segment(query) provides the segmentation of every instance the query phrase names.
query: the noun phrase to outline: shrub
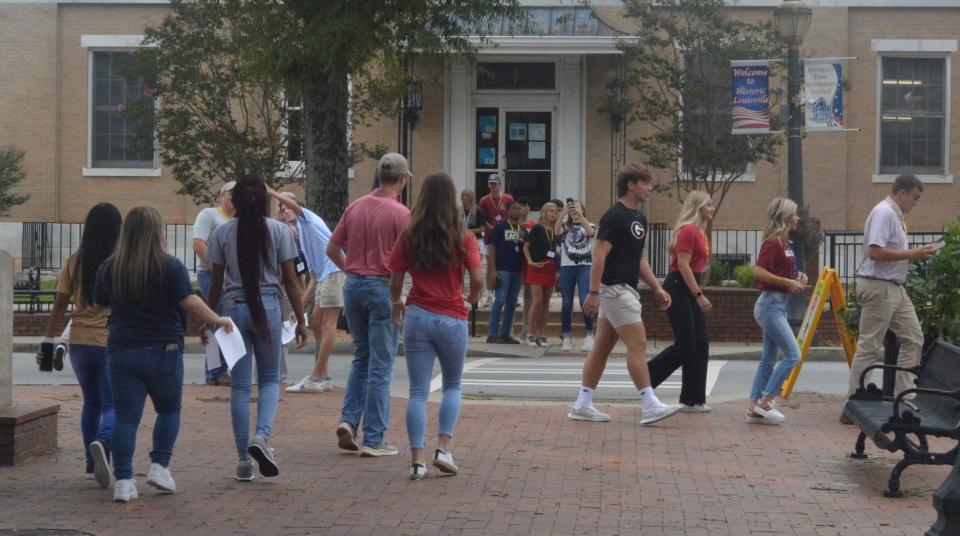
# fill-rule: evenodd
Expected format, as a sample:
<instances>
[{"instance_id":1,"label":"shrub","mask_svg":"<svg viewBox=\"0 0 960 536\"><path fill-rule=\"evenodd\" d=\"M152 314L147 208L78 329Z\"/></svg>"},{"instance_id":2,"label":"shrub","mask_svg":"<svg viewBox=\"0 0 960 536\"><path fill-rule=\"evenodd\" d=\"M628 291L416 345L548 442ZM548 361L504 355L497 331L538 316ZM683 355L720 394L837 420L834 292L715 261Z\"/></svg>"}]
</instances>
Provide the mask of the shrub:
<instances>
[{"instance_id":1,"label":"shrub","mask_svg":"<svg viewBox=\"0 0 960 536\"><path fill-rule=\"evenodd\" d=\"M709 268L706 286L720 286L723 279L723 265L717 258L711 258Z\"/></svg>"},{"instance_id":2,"label":"shrub","mask_svg":"<svg viewBox=\"0 0 960 536\"><path fill-rule=\"evenodd\" d=\"M735 279L742 288L753 288L755 280L754 275L754 265L743 265L735 268L734 273Z\"/></svg>"}]
</instances>

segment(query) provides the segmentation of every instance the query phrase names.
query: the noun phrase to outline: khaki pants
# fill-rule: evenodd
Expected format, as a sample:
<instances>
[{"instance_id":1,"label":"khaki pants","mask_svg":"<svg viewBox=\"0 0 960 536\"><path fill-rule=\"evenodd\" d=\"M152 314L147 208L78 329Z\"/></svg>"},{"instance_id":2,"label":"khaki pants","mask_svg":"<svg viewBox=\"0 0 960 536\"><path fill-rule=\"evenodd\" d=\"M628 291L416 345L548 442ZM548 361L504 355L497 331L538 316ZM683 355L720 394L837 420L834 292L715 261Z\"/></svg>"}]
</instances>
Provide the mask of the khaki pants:
<instances>
[{"instance_id":1,"label":"khaki pants","mask_svg":"<svg viewBox=\"0 0 960 536\"><path fill-rule=\"evenodd\" d=\"M870 365L882 362L881 353L886 332L889 328L896 334L900 347L897 367L912 367L919 363L923 342L923 333L913 304L903 287L890 282L867 279L857 279L858 295L862 308L859 326L858 346L852 362L849 380L848 396L854 393L859 386L860 377L864 369ZM896 393L915 387L914 381L916 375L898 371L896 378Z\"/></svg>"}]
</instances>

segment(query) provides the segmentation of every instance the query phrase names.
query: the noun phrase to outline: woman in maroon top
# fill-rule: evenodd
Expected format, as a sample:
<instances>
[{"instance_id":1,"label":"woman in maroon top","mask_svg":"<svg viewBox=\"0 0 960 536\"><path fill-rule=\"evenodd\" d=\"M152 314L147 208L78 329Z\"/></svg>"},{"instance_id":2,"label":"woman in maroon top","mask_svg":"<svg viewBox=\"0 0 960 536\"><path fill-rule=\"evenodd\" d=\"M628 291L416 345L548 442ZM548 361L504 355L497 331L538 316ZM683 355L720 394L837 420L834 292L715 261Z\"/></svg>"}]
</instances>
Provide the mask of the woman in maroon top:
<instances>
[{"instance_id":1,"label":"woman in maroon top","mask_svg":"<svg viewBox=\"0 0 960 536\"><path fill-rule=\"evenodd\" d=\"M800 349L787 320L787 306L789 294L806 289L807 276L796 269L793 247L787 238L790 232L796 229L799 222L796 203L786 198L775 198L768 207L764 241L757 258L755 270L755 287L762 291L754 310L755 319L763 331L763 347L757 372L754 379L750 397L751 403L747 420L750 424L782 424L785 420L784 415L775 407L774 400L783 383L800 358ZM777 364L777 357L781 350L784 357Z\"/></svg>"},{"instance_id":2,"label":"woman in maroon top","mask_svg":"<svg viewBox=\"0 0 960 536\"><path fill-rule=\"evenodd\" d=\"M464 229L464 219L456 205L456 188L447 173L440 172L428 176L423 183L417 203L413 210L409 227L401 234L390 255L388 266L391 271L390 293L394 321L399 326L403 323L403 337L409 380L409 402L407 408L406 421L411 450L410 478L415 481L427 475L423 452L427 418L426 409L435 357L439 360L443 381L443 394L439 410L438 445L431 463L443 473L456 474L458 469L449 450L461 403L461 378L467 350L467 311L463 296L463 271L468 269L470 277L470 294L466 301L475 304L483 287L480 255L473 235ZM401 298L404 276L409 270L413 284L404 307Z\"/></svg>"},{"instance_id":3,"label":"woman in maroon top","mask_svg":"<svg viewBox=\"0 0 960 536\"><path fill-rule=\"evenodd\" d=\"M706 229L715 212L711 196L704 191L692 191L686 197L675 227L670 247L671 261L669 273L663 283L663 288L671 295L671 305L667 312L675 337L674 344L666 348L648 363L652 386L657 387L682 366L682 384L680 396L681 411L692 412L708 412L713 409L705 403L709 345L705 314L711 310L712 305L702 291L701 283L703 274L709 264L709 242L706 237Z\"/></svg>"}]
</instances>

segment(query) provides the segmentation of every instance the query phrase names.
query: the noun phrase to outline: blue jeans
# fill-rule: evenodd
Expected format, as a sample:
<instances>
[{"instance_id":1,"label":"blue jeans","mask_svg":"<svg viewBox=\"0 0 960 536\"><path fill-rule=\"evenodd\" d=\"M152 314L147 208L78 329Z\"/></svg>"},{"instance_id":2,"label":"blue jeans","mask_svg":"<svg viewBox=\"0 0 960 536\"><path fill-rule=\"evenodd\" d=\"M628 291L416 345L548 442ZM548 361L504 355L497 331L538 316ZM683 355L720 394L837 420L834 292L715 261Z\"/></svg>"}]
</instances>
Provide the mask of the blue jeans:
<instances>
[{"instance_id":1,"label":"blue jeans","mask_svg":"<svg viewBox=\"0 0 960 536\"><path fill-rule=\"evenodd\" d=\"M108 450L111 446L112 432L115 420L114 404L107 364L107 348L74 344L70 346L69 358L82 392L83 402L81 417L81 429L88 472L92 472L92 459L89 452L89 444L96 440L100 440Z\"/></svg>"},{"instance_id":2,"label":"blue jeans","mask_svg":"<svg viewBox=\"0 0 960 536\"><path fill-rule=\"evenodd\" d=\"M488 330L488 336L497 336L499 326L499 335L503 337L510 336L513 323L513 318L519 294L522 287L523 278L521 272L498 271L499 277L495 292L495 299L490 314ZM501 311L503 316L501 326Z\"/></svg>"},{"instance_id":3,"label":"blue jeans","mask_svg":"<svg viewBox=\"0 0 960 536\"><path fill-rule=\"evenodd\" d=\"M153 446L150 456L151 461L165 467L169 465L180 424L183 377L183 352L179 344L171 343L124 350L112 350L108 352L109 367L116 408L116 424L113 435L113 452L114 474L118 480L133 478L132 461L135 448L137 430L141 420L146 398L149 394L157 414L153 430Z\"/></svg>"},{"instance_id":4,"label":"blue jeans","mask_svg":"<svg viewBox=\"0 0 960 536\"><path fill-rule=\"evenodd\" d=\"M262 294L261 298L270 334L269 340L257 332L247 304L224 300L222 308L224 314L232 319L244 340L245 355L233 366L231 388L231 415L236 449L240 460L248 459L251 384L253 359L256 359L258 394L255 434L267 439L271 435L279 401L280 365L282 334L282 323L279 298L272 294Z\"/></svg>"},{"instance_id":5,"label":"blue jeans","mask_svg":"<svg viewBox=\"0 0 960 536\"><path fill-rule=\"evenodd\" d=\"M576 288L582 312L583 305L586 300L589 289L590 265L581 265L577 266L560 266L559 280L562 298L561 320L563 337L569 337L571 330L574 293ZM583 315L584 323L587 334L593 334L593 318L588 315Z\"/></svg>"},{"instance_id":6,"label":"blue jeans","mask_svg":"<svg viewBox=\"0 0 960 536\"><path fill-rule=\"evenodd\" d=\"M342 408L341 422L347 422L357 429L363 420L363 445L375 446L383 443L389 420L390 402L390 388L398 342L398 328L392 319L388 280L378 277L364 277L351 274L347 277L344 287L344 311L355 348Z\"/></svg>"},{"instance_id":7,"label":"blue jeans","mask_svg":"<svg viewBox=\"0 0 960 536\"><path fill-rule=\"evenodd\" d=\"M759 366L754 379L750 397L751 401L759 401L762 396L775 395L779 392L782 384L800 359L800 349L795 336L788 323L787 316L788 295L780 292L763 291L755 304L754 315L757 322L763 330L763 346ZM777 359L780 350L784 356L778 363Z\"/></svg>"},{"instance_id":8,"label":"blue jeans","mask_svg":"<svg viewBox=\"0 0 960 536\"><path fill-rule=\"evenodd\" d=\"M423 449L427 422L427 399L429 395L435 356L439 360L443 381L443 394L439 409L439 421L438 434L452 438L454 429L460 412L461 400L461 377L466 356L468 331L466 320L427 311L416 306L412 306L407 309L404 321L404 343L409 381L409 400L406 416L407 433L411 449Z\"/></svg>"},{"instance_id":9,"label":"blue jeans","mask_svg":"<svg viewBox=\"0 0 960 536\"><path fill-rule=\"evenodd\" d=\"M211 284L212 272L205 270L198 270L196 273L199 287L205 299L209 294ZM217 377L228 373L229 370L221 353L220 359L221 363L220 367L212 369L207 368L206 362L204 359L206 373L205 374L205 382L209 382Z\"/></svg>"}]
</instances>

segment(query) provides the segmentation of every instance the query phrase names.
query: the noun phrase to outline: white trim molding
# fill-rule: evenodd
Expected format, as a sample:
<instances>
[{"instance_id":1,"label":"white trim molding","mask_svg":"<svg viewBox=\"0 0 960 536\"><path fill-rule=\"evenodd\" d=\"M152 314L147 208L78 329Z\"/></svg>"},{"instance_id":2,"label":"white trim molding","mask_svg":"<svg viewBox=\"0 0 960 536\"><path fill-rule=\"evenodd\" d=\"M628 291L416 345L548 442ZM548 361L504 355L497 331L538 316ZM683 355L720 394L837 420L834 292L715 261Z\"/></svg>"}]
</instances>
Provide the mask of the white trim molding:
<instances>
[{"instance_id":1,"label":"white trim molding","mask_svg":"<svg viewBox=\"0 0 960 536\"><path fill-rule=\"evenodd\" d=\"M958 51L958 41L954 39L873 39L871 42L871 50L874 52L900 52L923 53L952 53Z\"/></svg>"},{"instance_id":2,"label":"white trim molding","mask_svg":"<svg viewBox=\"0 0 960 536\"><path fill-rule=\"evenodd\" d=\"M551 54L555 55L616 54L622 54L617 43L635 41L636 37L626 36L614 37L604 36L494 36L483 38L476 36L468 36L469 41L478 48L479 54L523 54L530 55Z\"/></svg>"},{"instance_id":3,"label":"white trim molding","mask_svg":"<svg viewBox=\"0 0 960 536\"><path fill-rule=\"evenodd\" d=\"M144 35L93 35L87 34L81 36L81 47L86 48L137 48L143 46Z\"/></svg>"},{"instance_id":4,"label":"white trim molding","mask_svg":"<svg viewBox=\"0 0 960 536\"><path fill-rule=\"evenodd\" d=\"M960 0L805 0L805 4L811 8L822 7L874 8L953 8L960 7ZM783 0L726 0L727 4L733 7L778 7Z\"/></svg>"},{"instance_id":5,"label":"white trim molding","mask_svg":"<svg viewBox=\"0 0 960 536\"><path fill-rule=\"evenodd\" d=\"M161 176L161 170L157 168L94 168L84 167L82 170L82 176L91 177L157 177Z\"/></svg>"},{"instance_id":6,"label":"white trim molding","mask_svg":"<svg viewBox=\"0 0 960 536\"><path fill-rule=\"evenodd\" d=\"M954 178L952 174L946 175L916 175L924 184L954 184ZM894 174L876 174L872 176L872 183L892 184L898 175Z\"/></svg>"}]
</instances>

